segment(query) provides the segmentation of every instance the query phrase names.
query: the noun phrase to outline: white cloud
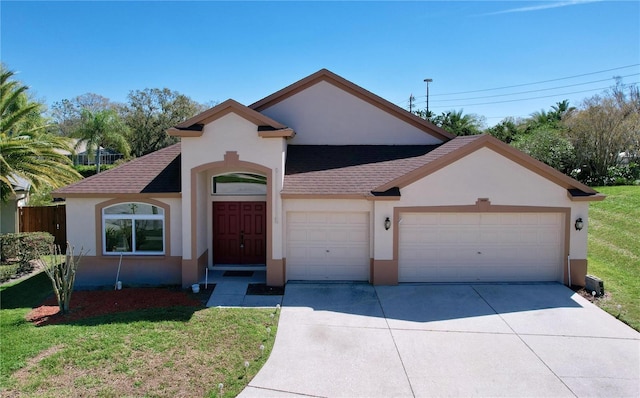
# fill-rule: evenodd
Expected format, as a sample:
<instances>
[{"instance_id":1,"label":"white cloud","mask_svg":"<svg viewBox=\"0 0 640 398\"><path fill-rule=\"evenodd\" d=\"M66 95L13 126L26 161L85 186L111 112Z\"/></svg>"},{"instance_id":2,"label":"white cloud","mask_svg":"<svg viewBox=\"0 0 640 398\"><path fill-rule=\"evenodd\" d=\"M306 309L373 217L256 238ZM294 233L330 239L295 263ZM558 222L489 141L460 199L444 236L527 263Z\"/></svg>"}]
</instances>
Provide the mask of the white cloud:
<instances>
[{"instance_id":1,"label":"white cloud","mask_svg":"<svg viewBox=\"0 0 640 398\"><path fill-rule=\"evenodd\" d=\"M602 1L603 0L572 0L570 1L564 1L548 3L524 7L515 8L486 14L483 15L494 15L510 13L527 12L556 8L578 5Z\"/></svg>"}]
</instances>

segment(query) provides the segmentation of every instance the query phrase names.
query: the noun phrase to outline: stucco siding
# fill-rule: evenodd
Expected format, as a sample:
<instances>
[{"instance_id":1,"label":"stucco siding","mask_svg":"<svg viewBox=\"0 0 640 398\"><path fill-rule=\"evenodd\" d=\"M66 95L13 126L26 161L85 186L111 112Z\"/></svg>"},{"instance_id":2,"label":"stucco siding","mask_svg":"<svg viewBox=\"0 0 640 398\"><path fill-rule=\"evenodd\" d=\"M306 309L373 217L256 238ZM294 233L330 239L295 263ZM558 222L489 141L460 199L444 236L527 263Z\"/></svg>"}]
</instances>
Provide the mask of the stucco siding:
<instances>
[{"instance_id":1,"label":"stucco siding","mask_svg":"<svg viewBox=\"0 0 640 398\"><path fill-rule=\"evenodd\" d=\"M14 233L19 232L18 217L18 210L17 201L14 199L10 199L5 203L0 204L0 233Z\"/></svg>"},{"instance_id":2,"label":"stucco siding","mask_svg":"<svg viewBox=\"0 0 640 398\"><path fill-rule=\"evenodd\" d=\"M401 189L402 197L402 205L414 206L419 205L433 206L442 205L464 205L473 204L479 198L488 198L493 205L554 206L566 206L571 202L568 198L566 189L504 157L487 148L483 148L431 174L420 180Z\"/></svg>"},{"instance_id":3,"label":"stucco siding","mask_svg":"<svg viewBox=\"0 0 640 398\"><path fill-rule=\"evenodd\" d=\"M76 253L81 250L88 256L96 256L96 235L97 231L96 222L96 205L111 198L66 198L66 217L67 239L70 244L75 247Z\"/></svg>"},{"instance_id":4,"label":"stucco siding","mask_svg":"<svg viewBox=\"0 0 640 398\"><path fill-rule=\"evenodd\" d=\"M483 148L431 174L420 180L401 189L402 198L396 206L440 206L473 205L480 198L487 198L492 205L571 208L571 226L577 217L582 217L586 224L588 209L588 204L581 202L572 202L567 195L567 190L543 177L487 148ZM570 228L570 255L574 258L586 259L586 239L587 227L580 231Z\"/></svg>"},{"instance_id":5,"label":"stucco siding","mask_svg":"<svg viewBox=\"0 0 640 398\"><path fill-rule=\"evenodd\" d=\"M342 90L327 82L322 81L262 111L262 113L296 130L296 135L289 143L296 145L375 145L438 144L442 141L399 119L371 104Z\"/></svg>"}]
</instances>

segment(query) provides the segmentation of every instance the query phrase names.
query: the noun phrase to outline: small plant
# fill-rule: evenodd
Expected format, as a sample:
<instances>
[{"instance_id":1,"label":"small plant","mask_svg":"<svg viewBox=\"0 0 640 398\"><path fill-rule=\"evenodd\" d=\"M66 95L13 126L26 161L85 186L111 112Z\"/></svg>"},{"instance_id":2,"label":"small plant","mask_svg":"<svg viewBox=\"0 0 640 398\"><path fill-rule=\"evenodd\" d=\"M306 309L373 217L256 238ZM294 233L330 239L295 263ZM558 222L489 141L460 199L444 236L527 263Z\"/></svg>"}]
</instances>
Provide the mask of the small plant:
<instances>
[{"instance_id":1,"label":"small plant","mask_svg":"<svg viewBox=\"0 0 640 398\"><path fill-rule=\"evenodd\" d=\"M76 274L82 255L82 250L76 258L73 252L74 248L67 242L66 256L61 253L59 246L55 245L50 245L50 255L44 265L44 270L52 282L53 287L59 306L60 312L64 314L68 313L71 295L74 286Z\"/></svg>"}]
</instances>

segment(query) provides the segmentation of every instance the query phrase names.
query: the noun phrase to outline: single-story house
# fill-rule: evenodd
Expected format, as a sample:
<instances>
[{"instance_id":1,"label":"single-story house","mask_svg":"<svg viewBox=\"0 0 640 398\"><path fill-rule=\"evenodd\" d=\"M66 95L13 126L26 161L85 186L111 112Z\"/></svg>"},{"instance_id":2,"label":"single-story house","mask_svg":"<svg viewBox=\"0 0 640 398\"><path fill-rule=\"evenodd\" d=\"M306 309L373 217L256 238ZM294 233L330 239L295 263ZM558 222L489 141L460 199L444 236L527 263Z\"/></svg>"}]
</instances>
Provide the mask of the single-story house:
<instances>
[{"instance_id":1,"label":"single-story house","mask_svg":"<svg viewBox=\"0 0 640 398\"><path fill-rule=\"evenodd\" d=\"M20 232L20 217L19 212L21 207L25 206L28 202L31 185L30 181L16 175L11 175L9 178L13 191L4 202L0 201L0 233L16 233Z\"/></svg>"},{"instance_id":2,"label":"single-story house","mask_svg":"<svg viewBox=\"0 0 640 398\"><path fill-rule=\"evenodd\" d=\"M68 241L87 252L77 278L78 285L101 285L113 283L122 254L121 279L127 283L180 284L186 287L203 279L206 268L251 266L266 269L266 283L278 287L291 280L351 280L382 284L417 282L553 281L582 285L587 269L588 204L605 196L488 135L457 137L339 76L323 69L248 106L230 99L168 130L169 135L180 137L181 142L56 191L57 196L66 198Z\"/></svg>"}]
</instances>

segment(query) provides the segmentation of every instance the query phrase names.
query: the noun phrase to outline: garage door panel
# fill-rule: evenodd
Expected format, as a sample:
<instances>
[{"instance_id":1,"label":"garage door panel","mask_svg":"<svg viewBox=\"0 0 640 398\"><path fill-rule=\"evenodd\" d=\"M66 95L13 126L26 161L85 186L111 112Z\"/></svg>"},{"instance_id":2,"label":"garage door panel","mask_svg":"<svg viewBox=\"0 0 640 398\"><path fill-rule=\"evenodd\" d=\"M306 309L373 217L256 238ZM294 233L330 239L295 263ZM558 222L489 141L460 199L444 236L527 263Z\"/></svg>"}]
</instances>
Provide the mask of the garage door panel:
<instances>
[{"instance_id":1,"label":"garage door panel","mask_svg":"<svg viewBox=\"0 0 640 398\"><path fill-rule=\"evenodd\" d=\"M485 281L554 281L560 279L564 254L564 216L559 213L434 213L422 214L401 214L402 221L399 227L399 282L462 282ZM425 221L429 222L421 225Z\"/></svg>"},{"instance_id":2,"label":"garage door panel","mask_svg":"<svg viewBox=\"0 0 640 398\"><path fill-rule=\"evenodd\" d=\"M369 213L363 212L288 212L287 217L287 279L292 280L368 280L370 255L369 242Z\"/></svg>"}]
</instances>

